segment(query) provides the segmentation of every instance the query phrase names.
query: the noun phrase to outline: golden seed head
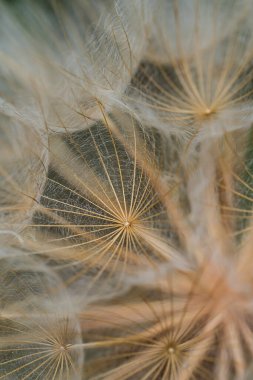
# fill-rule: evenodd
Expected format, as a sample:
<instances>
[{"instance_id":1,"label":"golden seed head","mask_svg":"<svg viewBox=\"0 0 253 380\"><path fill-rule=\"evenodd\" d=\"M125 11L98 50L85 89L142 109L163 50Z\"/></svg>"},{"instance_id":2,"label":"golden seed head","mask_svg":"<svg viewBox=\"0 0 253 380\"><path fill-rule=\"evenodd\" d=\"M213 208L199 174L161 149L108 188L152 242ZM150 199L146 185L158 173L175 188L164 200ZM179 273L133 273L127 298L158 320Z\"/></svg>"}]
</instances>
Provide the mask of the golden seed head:
<instances>
[{"instance_id":1,"label":"golden seed head","mask_svg":"<svg viewBox=\"0 0 253 380\"><path fill-rule=\"evenodd\" d=\"M212 112L213 111L209 108L206 108L205 113L207 115L211 114Z\"/></svg>"}]
</instances>

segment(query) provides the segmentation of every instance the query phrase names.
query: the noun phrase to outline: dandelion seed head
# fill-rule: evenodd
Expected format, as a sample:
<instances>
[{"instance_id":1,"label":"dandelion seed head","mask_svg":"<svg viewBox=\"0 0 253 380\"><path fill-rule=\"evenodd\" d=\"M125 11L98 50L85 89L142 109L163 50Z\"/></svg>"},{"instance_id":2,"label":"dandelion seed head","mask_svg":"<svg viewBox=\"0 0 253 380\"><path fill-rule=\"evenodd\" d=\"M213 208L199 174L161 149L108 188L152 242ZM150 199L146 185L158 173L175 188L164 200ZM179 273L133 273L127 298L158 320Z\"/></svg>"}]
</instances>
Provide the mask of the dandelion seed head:
<instances>
[{"instance_id":1,"label":"dandelion seed head","mask_svg":"<svg viewBox=\"0 0 253 380\"><path fill-rule=\"evenodd\" d=\"M128 94L129 100L135 110L146 123L159 129L168 135L172 134L183 137L192 136L201 138L221 136L230 131L238 129L250 128L252 115L248 107L252 101L251 77L252 45L252 30L249 20L252 13L252 7L247 1L243 1L241 8L236 1L229 7L227 2L211 4L204 2L187 3L183 1L178 1L173 3L163 3L154 15L157 21L153 26L153 48L156 52L145 57L141 62L131 83ZM211 115L215 116L212 123L207 121ZM191 19L192 23L185 23L186 19ZM167 18L172 19L168 24Z\"/></svg>"},{"instance_id":2,"label":"dandelion seed head","mask_svg":"<svg viewBox=\"0 0 253 380\"><path fill-rule=\"evenodd\" d=\"M27 1L16 13L0 0L0 235L2 246L0 252L0 379L63 380L179 380L240 380L249 377L252 371L253 344L252 207L253 198L252 165L252 108L253 8L250 0L192 1L180 0L159 2L134 0L99 1L51 2L47 9ZM250 152L245 146L250 139Z\"/></svg>"},{"instance_id":3,"label":"dandelion seed head","mask_svg":"<svg viewBox=\"0 0 253 380\"><path fill-rule=\"evenodd\" d=\"M105 119L82 133L68 134L66 138L55 136L50 141L51 155L50 168L47 182L31 226L26 229L24 236L31 231L36 230L37 241L25 240L32 250L38 249L37 253L46 254L64 266L68 261L70 266L79 265L78 273L72 277L75 282L91 270L96 270L99 279L108 273L112 276L128 272L131 277L135 272L164 261L170 256L170 248L165 239L169 222L168 212L162 202L163 193L159 185L162 180L155 135L148 134L131 118L124 114L129 129L121 129L121 121L108 114L102 108L101 116ZM41 238L44 242L45 250L40 250Z\"/></svg>"},{"instance_id":4,"label":"dandelion seed head","mask_svg":"<svg viewBox=\"0 0 253 380\"><path fill-rule=\"evenodd\" d=\"M0 314L0 366L1 370L0 377L4 379L31 378L31 379L42 376L46 379L64 379L71 375L75 379L81 379L80 374L82 363L82 351L72 347L82 342L78 322L75 318L62 283L58 277L48 268L33 258L16 257L15 259L5 258L1 260ZM63 309L59 300L63 301Z\"/></svg>"}]
</instances>

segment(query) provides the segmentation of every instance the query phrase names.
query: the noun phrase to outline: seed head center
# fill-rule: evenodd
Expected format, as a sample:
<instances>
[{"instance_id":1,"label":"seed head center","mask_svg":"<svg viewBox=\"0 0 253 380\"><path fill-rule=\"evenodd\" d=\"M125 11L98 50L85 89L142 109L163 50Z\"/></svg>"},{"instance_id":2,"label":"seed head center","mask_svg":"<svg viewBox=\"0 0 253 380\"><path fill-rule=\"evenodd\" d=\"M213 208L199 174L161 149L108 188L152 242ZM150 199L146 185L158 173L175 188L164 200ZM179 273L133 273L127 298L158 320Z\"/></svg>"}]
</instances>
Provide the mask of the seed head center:
<instances>
[{"instance_id":1,"label":"seed head center","mask_svg":"<svg viewBox=\"0 0 253 380\"><path fill-rule=\"evenodd\" d=\"M130 223L127 219L124 223L124 227L127 228L130 226Z\"/></svg>"},{"instance_id":2,"label":"seed head center","mask_svg":"<svg viewBox=\"0 0 253 380\"><path fill-rule=\"evenodd\" d=\"M210 108L206 108L205 113L206 115L210 115L212 111Z\"/></svg>"},{"instance_id":3,"label":"seed head center","mask_svg":"<svg viewBox=\"0 0 253 380\"><path fill-rule=\"evenodd\" d=\"M211 117L216 111L216 110L213 106L207 107L209 106L206 106L199 108L196 113L196 116L201 119L205 119Z\"/></svg>"}]
</instances>

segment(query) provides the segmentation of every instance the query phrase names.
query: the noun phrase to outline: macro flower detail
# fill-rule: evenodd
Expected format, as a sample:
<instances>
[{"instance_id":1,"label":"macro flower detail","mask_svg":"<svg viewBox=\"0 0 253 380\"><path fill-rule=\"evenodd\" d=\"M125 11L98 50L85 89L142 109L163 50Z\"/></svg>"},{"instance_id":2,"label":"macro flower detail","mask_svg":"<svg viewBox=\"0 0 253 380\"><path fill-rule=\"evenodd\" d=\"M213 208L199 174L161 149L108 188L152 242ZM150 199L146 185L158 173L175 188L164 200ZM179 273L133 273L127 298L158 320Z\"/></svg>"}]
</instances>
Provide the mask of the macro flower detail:
<instances>
[{"instance_id":1,"label":"macro flower detail","mask_svg":"<svg viewBox=\"0 0 253 380\"><path fill-rule=\"evenodd\" d=\"M209 136L223 135L227 131L249 127L252 122L252 89L251 85L252 71L251 63L252 59L252 27L248 17L252 10L252 3L245 1L240 8L239 2L234 2L230 8L227 1L222 1L218 4L212 5L207 1L188 2L181 0L175 2L171 1L162 1L163 5L154 14L154 22L151 28L151 50L149 54L140 64L129 90L129 98L145 122L153 125L167 134L171 133L182 136L189 134Z\"/></svg>"},{"instance_id":2,"label":"macro flower detail","mask_svg":"<svg viewBox=\"0 0 253 380\"><path fill-rule=\"evenodd\" d=\"M253 162L252 136L253 106L253 31L252 26L253 6L251 0L161 0L157 2L149 0L58 1L0 0L0 380L253 380L253 302L252 248Z\"/></svg>"}]
</instances>

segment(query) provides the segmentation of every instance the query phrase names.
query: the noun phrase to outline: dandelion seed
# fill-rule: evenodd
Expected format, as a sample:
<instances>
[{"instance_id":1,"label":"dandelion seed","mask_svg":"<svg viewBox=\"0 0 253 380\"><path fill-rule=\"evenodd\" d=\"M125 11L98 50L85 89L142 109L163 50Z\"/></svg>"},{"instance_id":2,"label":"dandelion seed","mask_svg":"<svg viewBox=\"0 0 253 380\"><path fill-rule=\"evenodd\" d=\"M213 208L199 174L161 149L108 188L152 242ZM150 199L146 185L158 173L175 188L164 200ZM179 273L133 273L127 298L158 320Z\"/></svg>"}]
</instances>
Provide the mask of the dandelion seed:
<instances>
[{"instance_id":1,"label":"dandelion seed","mask_svg":"<svg viewBox=\"0 0 253 380\"><path fill-rule=\"evenodd\" d=\"M66 140L56 138L50 142L52 175L49 175L45 191L41 198L41 204L31 226L38 231L37 239L43 239L45 248L37 253L46 254L59 262L62 260L73 265L82 264L76 275L75 280L89 271L97 271L95 279L99 278L105 272L111 274L128 272L131 276L131 271L142 270L147 266L154 266L170 259L173 253L170 247L170 236L174 239L169 228L169 219L167 211L163 206L162 200L163 194L158 193L160 177L158 162L160 157L156 157L155 139L151 136L146 135L134 124L133 119L129 136L115 131L115 124L105 116L105 122L94 126L83 134L73 135L68 135ZM141 155L137 151L137 143L143 143ZM36 251L36 244L30 242L32 251ZM152 177L150 166L158 172Z\"/></svg>"},{"instance_id":2,"label":"dandelion seed","mask_svg":"<svg viewBox=\"0 0 253 380\"><path fill-rule=\"evenodd\" d=\"M25 106L33 120L40 116L37 104L32 100L39 96L48 127L52 131L64 132L62 125L58 118L59 114L68 129L73 131L82 129L85 123L87 128L99 119L100 115L97 111L97 101L103 103L109 112L114 105L124 107L124 103L121 98L124 91L136 69L146 45L145 25L149 19L149 14L152 10L151 2L146 3L133 0L127 5L122 0L105 5L102 0L95 3L87 3L77 0L74 4L51 4L51 13L47 14L45 10L35 4L22 3L22 11L17 19L10 8L1 4L1 25L2 45L0 45L0 60L7 69L8 76L14 75L16 80L20 83L24 93L28 93L29 98L25 100L25 105L18 97L19 107ZM23 25L29 25L28 31ZM14 91L14 101L16 100Z\"/></svg>"},{"instance_id":3,"label":"dandelion seed","mask_svg":"<svg viewBox=\"0 0 253 380\"><path fill-rule=\"evenodd\" d=\"M90 379L115 379L119 377L126 380L131 379L192 379L204 372L203 362L213 344L212 331L216 324L212 322L208 314L210 310L208 304L199 303L190 289L185 299L183 288L186 284L195 291L194 283L192 288L186 277L179 275L180 279L173 275L170 279L158 282L152 287L142 288L141 296L132 296L132 303L124 302L115 306L93 307L82 315L85 336L88 341L87 350L86 376ZM94 360L92 353L88 355L90 350L96 350L97 354ZM211 378L211 372L206 371L207 378Z\"/></svg>"},{"instance_id":4,"label":"dandelion seed","mask_svg":"<svg viewBox=\"0 0 253 380\"><path fill-rule=\"evenodd\" d=\"M253 9L251 1L161 0L158 5L149 0L125 0L88 2L76 0L74 4L51 2L47 9L25 1L16 11L0 0L0 237L2 245L0 251L0 379L91 380L247 380L252 378L253 337L252 276L253 201L252 148L252 107Z\"/></svg>"},{"instance_id":5,"label":"dandelion seed","mask_svg":"<svg viewBox=\"0 0 253 380\"><path fill-rule=\"evenodd\" d=\"M0 314L0 379L61 379L81 379L82 351L73 349L73 345L81 343L81 333L73 313L67 311L70 303L59 279L50 269L33 259L20 257L14 260L7 259L1 260ZM63 307L60 306L59 300L63 301Z\"/></svg>"},{"instance_id":6,"label":"dandelion seed","mask_svg":"<svg viewBox=\"0 0 253 380\"><path fill-rule=\"evenodd\" d=\"M152 41L154 52L142 61L129 89L127 96L141 118L148 124L166 133L184 137L197 135L197 142L209 136L222 136L227 132L250 127L252 120L251 108L252 96L251 80L252 74L251 64L252 58L252 30L250 22L252 11L251 4L247 1L243 1L240 7L237 2L230 3L225 1L211 3L198 1L189 3L180 0L169 3L162 2L155 15L159 21L152 25L154 35ZM184 21L191 17L190 23Z\"/></svg>"},{"instance_id":7,"label":"dandelion seed","mask_svg":"<svg viewBox=\"0 0 253 380\"><path fill-rule=\"evenodd\" d=\"M164 279L160 278L155 284L142 289L143 297L132 296L132 303L94 307L82 315L87 338L91 343L90 348L102 353L98 359L92 359L92 354L87 356L87 370L88 378L113 379L120 375L122 379L165 379L169 378L184 380L199 378L211 379L215 372L217 379L221 379L225 372L230 379L243 376L250 362L245 352L251 349L250 338L253 334L250 322L252 314L251 296L244 279L240 278L240 273L235 274L231 267L229 273L225 273L225 269L217 268L211 258L195 272L181 273L175 272Z\"/></svg>"}]
</instances>

